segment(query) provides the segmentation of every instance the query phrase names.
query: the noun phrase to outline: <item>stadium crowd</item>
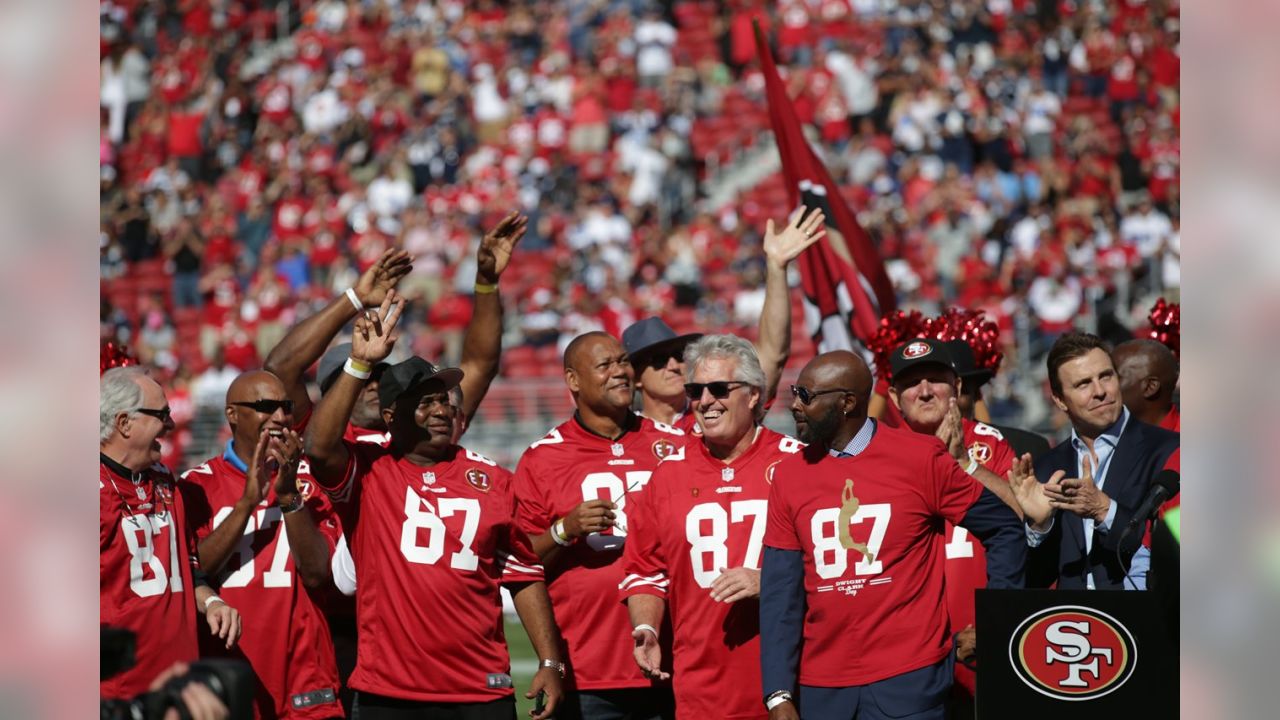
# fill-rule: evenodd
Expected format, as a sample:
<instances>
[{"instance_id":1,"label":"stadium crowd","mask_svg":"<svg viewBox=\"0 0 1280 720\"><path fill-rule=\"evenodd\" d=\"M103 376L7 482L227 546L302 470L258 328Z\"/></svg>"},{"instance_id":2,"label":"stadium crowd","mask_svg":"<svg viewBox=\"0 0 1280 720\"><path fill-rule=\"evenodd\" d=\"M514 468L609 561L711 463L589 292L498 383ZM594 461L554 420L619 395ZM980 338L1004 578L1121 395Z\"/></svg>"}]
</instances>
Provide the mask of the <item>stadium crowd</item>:
<instances>
[{"instance_id":1,"label":"stadium crowd","mask_svg":"<svg viewBox=\"0 0 1280 720\"><path fill-rule=\"evenodd\" d=\"M987 391L988 418L1018 420L1028 388L1054 397L1057 439L1083 427L1058 382L1051 348L1080 328L1117 342L1134 337L1157 296L1177 302L1179 285L1178 4L1158 1L1083 2L854 0L652 2L648 0L291 2L106 0L101 3L101 321L103 342L126 343L158 383L116 375L111 419L104 379L103 440L129 445L102 472L165 487L140 471L157 458L176 470L191 470L189 424L198 408L227 408L225 462L246 482L268 453L284 471L256 478L258 496L219 521L187 508L190 532L202 536L192 571L179 562L179 527L167 526L172 584L199 589L199 604L167 616L189 625L193 608L225 639L231 622L207 589L226 580L232 534L215 530L228 517L295 550L298 598L332 579L314 563L317 554L338 556L356 517L342 514L356 477L384 477L387 456L341 449L347 419L424 464L452 463L448 480L514 497L513 527L482 526L503 557L481 556L494 594L500 579L522 589L517 606L540 656L568 660L577 691L643 689L672 668L632 657L630 643L671 632L662 620L631 623L616 601L623 560L585 573L585 547L596 531L627 528L618 487L584 509L547 489L548 461L523 459L513 475L482 457L446 458L493 381L587 375L586 356L605 362L605 376L569 380L582 430L616 440L633 431L654 449L649 464L705 444L704 463L738 459L787 367L810 383L782 397L806 443L855 457L868 386L854 358L815 357L791 289L784 321L767 320L771 283L796 255L776 243L817 232L792 210L777 172L742 187L737 178L768 169L772 144L751 25L758 22L774 47L798 113L886 262L901 308L935 315L952 306L984 311L998 325L1005 361ZM1033 532L1031 473L1012 452L980 489L949 467L937 477L956 497L931 512L989 542L1024 514ZM736 335L746 345L711 345L687 368L669 351L676 412L659 417L658 366L636 364L633 379L649 421L630 413L633 386L609 386L620 353L653 348L623 332L657 316L661 341L706 331ZM969 465L973 410L913 422L914 389L889 386L909 430L942 436L964 476L986 473ZM608 584L624 653L596 659L583 623L596 609L565 611L567 587L593 598ZM398 358L430 358L383 400L354 382L378 372L394 346ZM447 408L448 431L382 417L424 385L449 397L422 396L423 408ZM368 667L356 671L374 715L395 710L395 697L460 699L409 693ZM143 423L158 390L168 411L131 446L119 423ZM1141 355L1162 404L1176 382L1153 351ZM852 404L838 433L811 415L837 399ZM675 442L662 435L668 423L687 433L714 405L713 430ZM328 367L320 355L355 318L354 336ZM760 583L736 575L716 592L760 596ZM1078 496L1054 485L1053 508L1083 515ZM541 668L538 688L559 700L559 687L554 665ZM838 379L845 392L812 405L805 394ZM313 407L306 383L315 361L325 398ZM350 549L356 566L376 562L373 540ZM937 352L957 380L965 373L955 347ZM600 700L624 708L662 702L629 695ZM334 639L307 637L321 655L343 640L335 624ZM275 519L248 511L269 498L281 508ZM385 512L385 501L364 497L358 515ZM628 560L631 577L671 571ZM327 492L291 492L292 473ZM571 691L573 713L604 713ZM137 497L178 514L174 496ZM1094 357L1102 346L1085 344L1063 362ZM1020 584L1022 570L1001 566L1002 583ZM426 382L460 366L468 379ZM993 505L970 517L979 489ZM306 696L318 714L337 699ZM771 530L768 549L795 551ZM328 392L348 393L345 415ZM656 520L637 507L634 528ZM755 388L738 395L716 381ZM119 497L137 524L134 498ZM250 609L237 604L249 636Z\"/></svg>"}]
</instances>

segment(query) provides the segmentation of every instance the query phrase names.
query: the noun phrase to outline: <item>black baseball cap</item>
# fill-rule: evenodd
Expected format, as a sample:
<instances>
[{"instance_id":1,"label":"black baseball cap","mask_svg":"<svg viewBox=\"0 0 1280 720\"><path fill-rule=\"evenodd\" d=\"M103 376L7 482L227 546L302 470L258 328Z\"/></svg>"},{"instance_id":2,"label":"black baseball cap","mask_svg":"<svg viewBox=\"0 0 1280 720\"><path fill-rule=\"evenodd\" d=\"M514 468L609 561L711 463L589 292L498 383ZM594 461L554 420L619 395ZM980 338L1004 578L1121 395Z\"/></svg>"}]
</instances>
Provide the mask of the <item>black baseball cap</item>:
<instances>
[{"instance_id":1,"label":"black baseball cap","mask_svg":"<svg viewBox=\"0 0 1280 720\"><path fill-rule=\"evenodd\" d=\"M891 374L896 377L908 369L919 365L930 364L942 365L954 371L955 367L953 360L944 342L930 338L915 338L904 343L894 350L890 359Z\"/></svg>"},{"instance_id":2,"label":"black baseball cap","mask_svg":"<svg viewBox=\"0 0 1280 720\"><path fill-rule=\"evenodd\" d=\"M622 341L633 365L639 368L651 357L656 357L660 353L669 353L680 356L688 344L702 337L702 333L694 333L679 335L659 317L649 317L634 323L627 327L622 334Z\"/></svg>"},{"instance_id":3,"label":"black baseball cap","mask_svg":"<svg viewBox=\"0 0 1280 720\"><path fill-rule=\"evenodd\" d=\"M328 350L320 359L317 371L317 380L322 394L326 393L343 370L345 362L350 356L352 348L351 343L341 343ZM384 361L375 365L372 372L376 378L391 365Z\"/></svg>"},{"instance_id":4,"label":"black baseball cap","mask_svg":"<svg viewBox=\"0 0 1280 720\"><path fill-rule=\"evenodd\" d=\"M960 378L966 381L966 386L980 387L993 378L994 372L985 368L981 368L976 365L976 358L972 348L967 341L960 339L954 339L945 342L946 347L952 359L954 368Z\"/></svg>"},{"instance_id":5,"label":"black baseball cap","mask_svg":"<svg viewBox=\"0 0 1280 720\"><path fill-rule=\"evenodd\" d=\"M427 383L437 383L440 390L448 390L458 385L465 374L458 368L439 368L422 358L415 356L385 369L379 382L378 391L380 405L383 409L392 406L399 397Z\"/></svg>"}]
</instances>

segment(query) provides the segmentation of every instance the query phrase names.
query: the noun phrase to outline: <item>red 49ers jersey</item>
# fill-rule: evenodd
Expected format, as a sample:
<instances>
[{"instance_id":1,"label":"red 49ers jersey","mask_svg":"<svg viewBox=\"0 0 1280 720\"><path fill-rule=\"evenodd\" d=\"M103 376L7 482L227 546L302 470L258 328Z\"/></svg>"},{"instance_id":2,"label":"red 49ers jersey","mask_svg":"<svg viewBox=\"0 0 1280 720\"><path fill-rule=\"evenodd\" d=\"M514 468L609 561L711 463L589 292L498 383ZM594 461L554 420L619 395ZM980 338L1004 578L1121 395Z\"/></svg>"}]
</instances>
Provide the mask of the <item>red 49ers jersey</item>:
<instances>
[{"instance_id":1,"label":"red 49ers jersey","mask_svg":"<svg viewBox=\"0 0 1280 720\"><path fill-rule=\"evenodd\" d=\"M623 561L625 576L620 588L623 599L642 593L666 599L673 631L673 681L678 718L764 718L769 714L763 707L759 639L759 602L755 598L726 604L711 599L710 589L721 568L760 568L771 476L780 461L797 453L804 444L763 427L748 451L728 466L710 455L702 442L691 441L659 465L639 502L633 503Z\"/></svg>"},{"instance_id":2,"label":"red 49ers jersey","mask_svg":"<svg viewBox=\"0 0 1280 720\"><path fill-rule=\"evenodd\" d=\"M169 469L157 464L142 472L138 484L101 463L100 468L100 623L136 632L136 664L132 668L100 683L100 696L106 698L129 698L146 691L154 678L176 661L191 661L197 657L197 628L192 566L196 564L193 540L187 529L182 502Z\"/></svg>"},{"instance_id":3,"label":"red 49ers jersey","mask_svg":"<svg viewBox=\"0 0 1280 720\"><path fill-rule=\"evenodd\" d=\"M936 663L947 655L951 645L944 587L942 520L958 523L982 492L982 485L965 474L936 438L878 425L869 446L855 458L836 458L812 451L786 459L776 468L768 505L767 546L803 552L807 605L799 673L800 684L828 687L863 685Z\"/></svg>"},{"instance_id":4,"label":"red 49ers jersey","mask_svg":"<svg viewBox=\"0 0 1280 720\"><path fill-rule=\"evenodd\" d=\"M545 533L550 526L585 501L603 499L616 503L616 527L609 533L579 540L562 552L547 572L549 593L558 626L566 642L573 686L584 690L649 687L652 682L643 676L634 660L630 642L631 626L626 609L618 601L618 587L623 578L620 548L595 550L612 535L625 536L629 528L628 503L648 482L659 461L675 453L687 439L682 431L636 416L636 426L615 441L590 433L575 419L570 419L530 446L519 461L514 480L517 503L517 522L522 531L535 535Z\"/></svg>"},{"instance_id":5,"label":"red 49ers jersey","mask_svg":"<svg viewBox=\"0 0 1280 720\"><path fill-rule=\"evenodd\" d=\"M342 712L337 699L339 684L333 644L327 623L318 604L323 595L317 590L315 596L304 587L296 570L283 517L272 489L248 520L240 542L227 562L211 580L222 598L242 612L242 639L234 653L248 661L258 678L257 716L261 718L328 718ZM201 541L230 515L243 493L246 480L245 474L220 455L184 473L180 484L190 525ZM331 554L341 532L331 504L315 484L305 460L298 467L297 484L317 526L327 542ZM332 701L293 707L293 696L329 689L332 693ZM224 646L214 641L201 642L202 655L228 655Z\"/></svg>"},{"instance_id":6,"label":"red 49ers jersey","mask_svg":"<svg viewBox=\"0 0 1280 720\"><path fill-rule=\"evenodd\" d=\"M974 591L987 585L985 552L980 543L974 540L965 529L951 523L946 523L947 534L945 571L948 606L953 633L964 628L975 621L975 608ZM980 422L963 419L964 443L970 456L1005 481L1016 455L998 429ZM976 689L974 672L958 662L954 668L957 684L972 696Z\"/></svg>"},{"instance_id":7,"label":"red 49ers jersey","mask_svg":"<svg viewBox=\"0 0 1280 720\"><path fill-rule=\"evenodd\" d=\"M513 694L512 688L489 688L489 675L511 672L503 628L500 582L542 581L542 572L527 536L514 528L510 473L484 457L456 445L445 459L430 466L415 465L391 449L367 443L346 444L352 458L345 479L326 491L335 502L358 505L359 522L346 534L360 579L357 592L358 662L348 684L354 689L397 698L430 702L484 702Z\"/></svg>"}]
</instances>

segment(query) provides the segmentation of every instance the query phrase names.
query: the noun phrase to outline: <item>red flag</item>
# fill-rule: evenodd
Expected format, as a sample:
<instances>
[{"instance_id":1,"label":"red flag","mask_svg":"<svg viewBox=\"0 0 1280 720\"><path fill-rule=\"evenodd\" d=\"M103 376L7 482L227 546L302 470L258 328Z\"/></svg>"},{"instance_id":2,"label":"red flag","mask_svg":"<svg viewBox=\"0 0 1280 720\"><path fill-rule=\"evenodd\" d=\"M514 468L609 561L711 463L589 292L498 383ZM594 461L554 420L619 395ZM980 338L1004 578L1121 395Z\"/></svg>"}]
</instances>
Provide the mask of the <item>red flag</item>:
<instances>
[{"instance_id":1,"label":"red flag","mask_svg":"<svg viewBox=\"0 0 1280 720\"><path fill-rule=\"evenodd\" d=\"M841 349L860 351L866 356L865 343L877 331L880 318L896 309L895 295L878 251L841 195L829 172L804 138L799 120L760 29L755 27L756 40L766 86L769 113L792 206L822 207L826 218L826 236L799 256L806 324L819 352Z\"/></svg>"}]
</instances>

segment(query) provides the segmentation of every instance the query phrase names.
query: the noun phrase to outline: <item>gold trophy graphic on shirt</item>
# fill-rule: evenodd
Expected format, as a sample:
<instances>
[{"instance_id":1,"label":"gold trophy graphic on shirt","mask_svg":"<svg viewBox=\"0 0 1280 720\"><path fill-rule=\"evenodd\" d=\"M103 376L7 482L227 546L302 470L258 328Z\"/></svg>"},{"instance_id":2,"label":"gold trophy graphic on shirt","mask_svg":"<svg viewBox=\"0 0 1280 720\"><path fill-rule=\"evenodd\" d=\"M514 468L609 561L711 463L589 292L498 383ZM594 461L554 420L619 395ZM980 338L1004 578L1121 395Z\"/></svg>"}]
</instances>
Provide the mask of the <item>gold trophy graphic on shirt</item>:
<instances>
[{"instance_id":1,"label":"gold trophy graphic on shirt","mask_svg":"<svg viewBox=\"0 0 1280 720\"><path fill-rule=\"evenodd\" d=\"M849 529L852 518L856 514L859 507L859 502L853 492L853 483L852 479L846 479L842 494L842 502L837 522L840 544L846 549L855 550L862 554L866 562L870 563L875 561L873 555L864 544L858 543L852 539Z\"/></svg>"}]
</instances>

